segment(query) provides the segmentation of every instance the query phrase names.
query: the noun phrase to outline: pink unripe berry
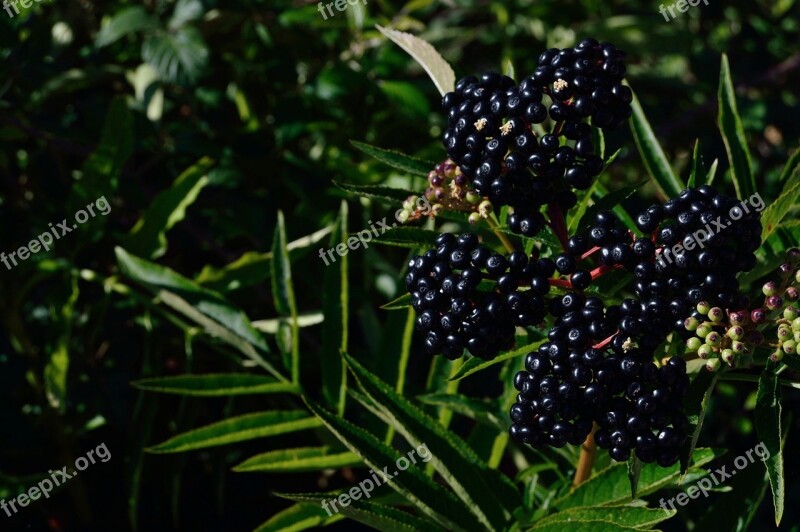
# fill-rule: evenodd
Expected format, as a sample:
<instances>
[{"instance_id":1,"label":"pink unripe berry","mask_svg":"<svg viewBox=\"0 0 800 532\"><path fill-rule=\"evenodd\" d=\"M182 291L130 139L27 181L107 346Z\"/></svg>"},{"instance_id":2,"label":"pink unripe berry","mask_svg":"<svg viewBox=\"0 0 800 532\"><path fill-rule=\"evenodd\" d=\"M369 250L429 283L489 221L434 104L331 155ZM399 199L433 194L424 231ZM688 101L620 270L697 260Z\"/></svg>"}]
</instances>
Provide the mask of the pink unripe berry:
<instances>
[{"instance_id":1,"label":"pink unripe berry","mask_svg":"<svg viewBox=\"0 0 800 532\"><path fill-rule=\"evenodd\" d=\"M778 290L778 287L776 283L772 281L769 281L762 286L762 291L764 295L768 297L776 295Z\"/></svg>"},{"instance_id":2,"label":"pink unripe berry","mask_svg":"<svg viewBox=\"0 0 800 532\"><path fill-rule=\"evenodd\" d=\"M766 319L766 314L765 309L759 308L751 311L751 321L756 324L761 323Z\"/></svg>"},{"instance_id":3,"label":"pink unripe berry","mask_svg":"<svg viewBox=\"0 0 800 532\"><path fill-rule=\"evenodd\" d=\"M781 297L774 295L767 298L766 303L767 308L771 310L777 309L783 305L783 301Z\"/></svg>"}]
</instances>

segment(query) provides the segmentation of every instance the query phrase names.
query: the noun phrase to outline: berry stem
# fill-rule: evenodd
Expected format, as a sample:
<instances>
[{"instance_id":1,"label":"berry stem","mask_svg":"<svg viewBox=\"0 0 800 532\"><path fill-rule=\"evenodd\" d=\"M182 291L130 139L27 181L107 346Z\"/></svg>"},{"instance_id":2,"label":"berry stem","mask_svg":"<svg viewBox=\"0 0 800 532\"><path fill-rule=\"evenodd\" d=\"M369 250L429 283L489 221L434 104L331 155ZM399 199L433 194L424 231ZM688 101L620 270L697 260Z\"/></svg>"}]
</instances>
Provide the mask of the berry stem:
<instances>
[{"instance_id":1,"label":"berry stem","mask_svg":"<svg viewBox=\"0 0 800 532\"><path fill-rule=\"evenodd\" d=\"M564 214L560 206L556 203L551 203L548 207L547 213L550 220L549 225L561 244L563 250L567 252L567 243L568 237L566 224Z\"/></svg>"},{"instance_id":2,"label":"berry stem","mask_svg":"<svg viewBox=\"0 0 800 532\"><path fill-rule=\"evenodd\" d=\"M564 288L571 289L572 285L570 281L566 279L561 279L552 278L548 279L550 286L556 286Z\"/></svg>"},{"instance_id":3,"label":"berry stem","mask_svg":"<svg viewBox=\"0 0 800 532\"><path fill-rule=\"evenodd\" d=\"M553 130L553 135L558 136L560 135L564 122L563 120L560 120L555 123Z\"/></svg>"},{"instance_id":4,"label":"berry stem","mask_svg":"<svg viewBox=\"0 0 800 532\"><path fill-rule=\"evenodd\" d=\"M620 267L620 265L608 266L610 265L601 265L590 272L592 280L594 280L611 271Z\"/></svg>"},{"instance_id":5,"label":"berry stem","mask_svg":"<svg viewBox=\"0 0 800 532\"><path fill-rule=\"evenodd\" d=\"M596 246L586 252L582 255L581 256L579 260L583 260L589 257L602 248L600 246Z\"/></svg>"},{"instance_id":6,"label":"berry stem","mask_svg":"<svg viewBox=\"0 0 800 532\"><path fill-rule=\"evenodd\" d=\"M514 246L503 232L499 230L500 225L494 213L491 213L489 217L486 218L487 223L492 229L495 234L509 253L513 253L515 250Z\"/></svg>"},{"instance_id":7,"label":"berry stem","mask_svg":"<svg viewBox=\"0 0 800 532\"><path fill-rule=\"evenodd\" d=\"M589 478L592 469L596 454L596 444L594 438L594 434L597 429L597 424L593 424L592 431L582 445L578 463L573 481L573 487L577 487Z\"/></svg>"},{"instance_id":8,"label":"berry stem","mask_svg":"<svg viewBox=\"0 0 800 532\"><path fill-rule=\"evenodd\" d=\"M595 349L602 349L606 347L613 339L619 332L620 331L616 331L616 332L608 337L592 347Z\"/></svg>"}]
</instances>

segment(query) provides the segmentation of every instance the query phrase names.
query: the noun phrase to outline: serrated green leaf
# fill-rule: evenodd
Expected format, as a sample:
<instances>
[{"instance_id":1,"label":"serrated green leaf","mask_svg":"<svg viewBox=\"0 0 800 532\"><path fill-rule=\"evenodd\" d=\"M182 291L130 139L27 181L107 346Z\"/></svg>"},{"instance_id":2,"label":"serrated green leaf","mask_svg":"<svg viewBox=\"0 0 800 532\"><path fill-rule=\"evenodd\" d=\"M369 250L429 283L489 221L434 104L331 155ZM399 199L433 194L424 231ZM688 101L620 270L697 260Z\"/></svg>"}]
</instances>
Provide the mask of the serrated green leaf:
<instances>
[{"instance_id":1,"label":"serrated green leaf","mask_svg":"<svg viewBox=\"0 0 800 532\"><path fill-rule=\"evenodd\" d=\"M299 393L299 389L296 385L277 381L271 377L261 375L226 373L224 374L183 375L144 379L132 382L132 386L144 391L182 395L187 396L210 397L257 394L284 393Z\"/></svg>"},{"instance_id":2,"label":"serrated green leaf","mask_svg":"<svg viewBox=\"0 0 800 532\"><path fill-rule=\"evenodd\" d=\"M578 507L617 505L630 502L630 483L628 477L626 464L617 463L597 473L585 482L562 497L553 502L553 506L561 510ZM645 464L639 477L638 496L643 497L675 482L680 477L680 465L676 464L668 468L663 468L655 464ZM722 454L711 449L701 448L694 451L692 468L697 468L709 462Z\"/></svg>"},{"instance_id":3,"label":"serrated green leaf","mask_svg":"<svg viewBox=\"0 0 800 532\"><path fill-rule=\"evenodd\" d=\"M421 519L406 512L387 506L359 499L363 496L363 491L351 490L352 494L358 494L358 499L350 498L347 505L335 502L337 509L345 516L377 530L384 530L399 531L406 530L410 532L418 530L443 530L432 522ZM334 494L312 493L276 493L280 497L299 502L312 502L321 506L325 504L330 506L332 501L338 497Z\"/></svg>"},{"instance_id":4,"label":"serrated green leaf","mask_svg":"<svg viewBox=\"0 0 800 532\"><path fill-rule=\"evenodd\" d=\"M415 195L415 192L378 185L355 185L333 181L333 184L343 190L362 196L382 200L394 204L399 204L410 196Z\"/></svg>"},{"instance_id":5,"label":"serrated green leaf","mask_svg":"<svg viewBox=\"0 0 800 532\"><path fill-rule=\"evenodd\" d=\"M720 80L718 92L719 110L718 125L723 138L731 168L734 186L739 199L749 198L755 191L755 181L752 172L752 162L743 127L737 108L727 55L723 53L721 61Z\"/></svg>"},{"instance_id":6,"label":"serrated green leaf","mask_svg":"<svg viewBox=\"0 0 800 532\"><path fill-rule=\"evenodd\" d=\"M759 440L764 444L770 456L764 461L766 466L772 492L775 512L775 524L779 526L783 515L785 498L785 488L782 437L781 420L781 396L775 371L776 365L769 360L760 377L757 393L755 412L755 422Z\"/></svg>"},{"instance_id":7,"label":"serrated green leaf","mask_svg":"<svg viewBox=\"0 0 800 532\"><path fill-rule=\"evenodd\" d=\"M391 425L413 446L419 447L425 445L429 452L434 468L472 511L482 524L490 528L502 527L513 510L522 502L518 493L508 479L504 487L502 477L496 476L496 471L490 469L465 442L451 432L442 429L438 422L409 401L395 392L391 387L370 373L352 357L344 354L348 365L362 389L378 407ZM504 508L509 511L505 515Z\"/></svg>"},{"instance_id":8,"label":"serrated green leaf","mask_svg":"<svg viewBox=\"0 0 800 532\"><path fill-rule=\"evenodd\" d=\"M334 514L330 516L322 507L316 504L308 504L300 503L292 506L275 514L267 521L261 524L254 532L298 532L327 525L344 519L344 514Z\"/></svg>"},{"instance_id":9,"label":"serrated green leaf","mask_svg":"<svg viewBox=\"0 0 800 532\"><path fill-rule=\"evenodd\" d=\"M491 360L485 360L474 357L468 359L450 379L452 381L457 381L496 364L501 363L507 360L520 357L527 354L529 352L534 351L547 340L541 340L533 343L502 354Z\"/></svg>"},{"instance_id":10,"label":"serrated green leaf","mask_svg":"<svg viewBox=\"0 0 800 532\"><path fill-rule=\"evenodd\" d=\"M285 410L253 413L234 417L177 435L162 443L146 449L149 453L172 453L183 452L230 444L249 440L321 427L322 423L317 418L309 417L304 410Z\"/></svg>"},{"instance_id":11,"label":"serrated green leaf","mask_svg":"<svg viewBox=\"0 0 800 532\"><path fill-rule=\"evenodd\" d=\"M397 472L397 459L404 457L394 449L384 444L373 435L351 423L327 411L313 403L307 402L309 408L342 443L359 456L372 470L390 475L383 480L423 513L448 529L471 530L476 524L468 508L450 492L426 476L421 468L410 467L404 471Z\"/></svg>"},{"instance_id":12,"label":"serrated green leaf","mask_svg":"<svg viewBox=\"0 0 800 532\"><path fill-rule=\"evenodd\" d=\"M685 187L681 180L675 175L650 125L638 100L634 94L631 104L633 111L633 115L631 119L631 128L636 144L648 173L662 193L668 197L676 197Z\"/></svg>"},{"instance_id":13,"label":"serrated green leaf","mask_svg":"<svg viewBox=\"0 0 800 532\"><path fill-rule=\"evenodd\" d=\"M118 246L115 250L118 264L123 274L148 289L168 306L202 326L207 333L230 344L283 382L287 379L262 357L256 349L269 354L269 348L265 340L258 331L254 328L245 314L219 294L200 286L169 268L153 263L130 254Z\"/></svg>"},{"instance_id":14,"label":"serrated green leaf","mask_svg":"<svg viewBox=\"0 0 800 532\"><path fill-rule=\"evenodd\" d=\"M210 158L203 158L183 172L169 188L159 193L150 203L148 208L130 232L125 242L126 249L135 255L154 259L163 255L167 249L166 233L176 224L185 218L186 210L196 199L200 192L208 183L207 173L213 167L214 163Z\"/></svg>"},{"instance_id":15,"label":"serrated green leaf","mask_svg":"<svg viewBox=\"0 0 800 532\"><path fill-rule=\"evenodd\" d=\"M472 419L483 423L490 426L496 430L503 431L507 430L507 421L501 418L497 415L495 406L491 403L487 401L483 401L462 395L458 394L452 394L436 393L419 396L417 398L420 402L431 405L443 407Z\"/></svg>"},{"instance_id":16,"label":"serrated green leaf","mask_svg":"<svg viewBox=\"0 0 800 532\"><path fill-rule=\"evenodd\" d=\"M767 240L791 209L796 208L800 194L800 164L795 164L794 168L791 175L785 177L784 186L778 198L767 206L762 213L762 242Z\"/></svg>"},{"instance_id":17,"label":"serrated green leaf","mask_svg":"<svg viewBox=\"0 0 800 532\"><path fill-rule=\"evenodd\" d=\"M320 361L322 376L322 391L327 404L337 407L338 414L343 415L347 388L346 370L342 360L341 353L347 350L348 344L349 316L349 257L345 253L336 262L326 266L323 277L323 309L326 319L323 329L323 343ZM329 244L331 248L346 241L348 228L348 203L343 199Z\"/></svg>"},{"instance_id":18,"label":"serrated green leaf","mask_svg":"<svg viewBox=\"0 0 800 532\"><path fill-rule=\"evenodd\" d=\"M291 265L288 253L284 218L283 213L279 209L273 240L272 254L273 258L271 263L272 273L272 284L273 302L278 313L287 317L290 327L291 342L290 349L290 359L283 362L292 375L292 382L298 383L300 372L299 347L299 335L298 316L291 271Z\"/></svg>"},{"instance_id":19,"label":"serrated green leaf","mask_svg":"<svg viewBox=\"0 0 800 532\"><path fill-rule=\"evenodd\" d=\"M385 163L389 166L410 174L425 177L435 168L436 163L423 160L407 155L397 151L381 148L357 141L351 140L351 144L361 151L381 162Z\"/></svg>"},{"instance_id":20,"label":"serrated green leaf","mask_svg":"<svg viewBox=\"0 0 800 532\"><path fill-rule=\"evenodd\" d=\"M394 223L391 228L379 236L375 242L381 244L403 247L414 249L419 248L435 248L435 240L439 237L441 233L414 227L396 227Z\"/></svg>"},{"instance_id":21,"label":"serrated green leaf","mask_svg":"<svg viewBox=\"0 0 800 532\"><path fill-rule=\"evenodd\" d=\"M455 74L452 68L434 48L431 44L413 35L377 25L377 29L384 35L408 53L429 75L439 91L443 95L454 90L455 84Z\"/></svg>"},{"instance_id":22,"label":"serrated green leaf","mask_svg":"<svg viewBox=\"0 0 800 532\"><path fill-rule=\"evenodd\" d=\"M693 150L692 165L689 179L687 183L687 187L691 188L695 187L701 170L700 151L699 153L700 146L700 142L697 138Z\"/></svg>"},{"instance_id":23,"label":"serrated green leaf","mask_svg":"<svg viewBox=\"0 0 800 532\"><path fill-rule=\"evenodd\" d=\"M593 221L597 213L601 210L611 210L636 193L640 187L646 183L641 181L640 183L617 190L603 196L586 210L578 225L578 232L582 232L586 230Z\"/></svg>"},{"instance_id":24,"label":"serrated green leaf","mask_svg":"<svg viewBox=\"0 0 800 532\"><path fill-rule=\"evenodd\" d=\"M700 372L691 383L687 394L684 400L684 408L687 416L696 416L698 420L691 438L688 448L681 453L681 475L685 474L688 468L688 458L693 455L702 427L706 413L708 409L710 399L720 374L719 372L710 373L702 370Z\"/></svg>"},{"instance_id":25,"label":"serrated green leaf","mask_svg":"<svg viewBox=\"0 0 800 532\"><path fill-rule=\"evenodd\" d=\"M538 520L530 530L538 531L542 528L560 524L562 527L566 525L570 526L576 521L603 521L627 527L632 527L637 529L646 528L673 517L677 512L673 510L653 509L642 507L620 506L607 506L605 507L582 507L561 511Z\"/></svg>"},{"instance_id":26,"label":"serrated green leaf","mask_svg":"<svg viewBox=\"0 0 800 532\"><path fill-rule=\"evenodd\" d=\"M753 519L759 510L769 484L765 471L759 466L755 465L738 471L736 476L726 481L726 487L730 488L729 492L714 498L713 503L710 507L704 507L702 515L697 522L694 530L722 530L734 532L745 532L749 530Z\"/></svg>"},{"instance_id":27,"label":"serrated green leaf","mask_svg":"<svg viewBox=\"0 0 800 532\"><path fill-rule=\"evenodd\" d=\"M108 22L102 26L95 38L95 46L99 48L110 45L125 36L137 32L151 30L158 27L158 22L156 18L152 16L141 6L131 6L123 9L113 15Z\"/></svg>"},{"instance_id":28,"label":"serrated green leaf","mask_svg":"<svg viewBox=\"0 0 800 532\"><path fill-rule=\"evenodd\" d=\"M305 448L282 449L256 455L233 467L235 472L297 472L318 471L324 469L337 469L345 467L354 467L362 464L361 459L353 453L334 450L330 447L303 447Z\"/></svg>"},{"instance_id":29,"label":"serrated green leaf","mask_svg":"<svg viewBox=\"0 0 800 532\"><path fill-rule=\"evenodd\" d=\"M593 520L588 519L586 520L577 520L569 521L569 532L621 532L639 530L638 528L619 525L612 522L597 519ZM538 532L564 532L565 523L560 520L559 522L549 523L539 526L534 526L531 530Z\"/></svg>"}]
</instances>

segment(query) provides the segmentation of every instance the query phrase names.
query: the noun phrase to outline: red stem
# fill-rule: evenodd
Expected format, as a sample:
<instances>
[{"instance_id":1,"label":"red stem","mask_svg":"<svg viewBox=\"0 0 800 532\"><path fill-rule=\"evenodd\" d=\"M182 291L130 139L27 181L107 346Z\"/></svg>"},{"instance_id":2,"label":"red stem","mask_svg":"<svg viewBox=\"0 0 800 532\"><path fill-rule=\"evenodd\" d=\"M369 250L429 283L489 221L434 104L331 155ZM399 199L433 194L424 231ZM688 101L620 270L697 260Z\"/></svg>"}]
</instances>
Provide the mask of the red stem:
<instances>
[{"instance_id":1,"label":"red stem","mask_svg":"<svg viewBox=\"0 0 800 532\"><path fill-rule=\"evenodd\" d=\"M620 331L616 331L615 333L610 336L599 343L593 346L594 349L602 349L606 347L613 339L619 332Z\"/></svg>"},{"instance_id":2,"label":"red stem","mask_svg":"<svg viewBox=\"0 0 800 532\"><path fill-rule=\"evenodd\" d=\"M557 286L570 289L572 288L572 285L570 281L565 279L556 279L550 278L552 279L548 279L550 285L553 286Z\"/></svg>"},{"instance_id":3,"label":"red stem","mask_svg":"<svg viewBox=\"0 0 800 532\"><path fill-rule=\"evenodd\" d=\"M563 250L567 252L567 243L568 237L565 219L563 212L558 204L553 203L548 206L548 216L550 220L550 226L556 236L560 242Z\"/></svg>"},{"instance_id":4,"label":"red stem","mask_svg":"<svg viewBox=\"0 0 800 532\"><path fill-rule=\"evenodd\" d=\"M586 252L581 256L579 260L583 260L589 257L601 249L601 247L600 246L596 246Z\"/></svg>"},{"instance_id":5,"label":"red stem","mask_svg":"<svg viewBox=\"0 0 800 532\"><path fill-rule=\"evenodd\" d=\"M593 281L598 278L612 270L621 268L621 265L607 266L609 265L601 265L590 272Z\"/></svg>"}]
</instances>

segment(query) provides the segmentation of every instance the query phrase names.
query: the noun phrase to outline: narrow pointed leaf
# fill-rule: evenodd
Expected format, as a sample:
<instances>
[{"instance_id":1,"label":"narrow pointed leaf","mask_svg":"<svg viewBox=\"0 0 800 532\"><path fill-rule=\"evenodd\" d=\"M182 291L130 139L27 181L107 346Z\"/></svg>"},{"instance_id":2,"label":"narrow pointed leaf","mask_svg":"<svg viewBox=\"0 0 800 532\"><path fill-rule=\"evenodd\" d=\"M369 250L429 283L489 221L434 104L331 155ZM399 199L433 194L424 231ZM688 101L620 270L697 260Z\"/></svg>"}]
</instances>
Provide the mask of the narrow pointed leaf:
<instances>
[{"instance_id":1,"label":"narrow pointed leaf","mask_svg":"<svg viewBox=\"0 0 800 532\"><path fill-rule=\"evenodd\" d=\"M604 507L587 507L575 508L553 514L537 521L531 529L537 531L541 528L559 524L563 526L569 526L576 521L598 520L605 521L624 526L638 528L648 528L653 525L673 517L677 512L673 510L653 509L641 507L617 506L608 506Z\"/></svg>"},{"instance_id":2,"label":"narrow pointed leaf","mask_svg":"<svg viewBox=\"0 0 800 532\"><path fill-rule=\"evenodd\" d=\"M783 453L782 441L780 388L775 373L775 364L768 361L761 375L758 386L755 413L755 420L757 432L760 441L765 445L769 455L765 462L772 492L775 512L775 519L776 527L780 524L784 510L785 492Z\"/></svg>"},{"instance_id":3,"label":"narrow pointed leaf","mask_svg":"<svg viewBox=\"0 0 800 532\"><path fill-rule=\"evenodd\" d=\"M333 449L329 447L303 447L305 448L282 449L259 454L248 459L234 467L233 470L239 472L295 472L318 471L324 469L339 469L345 467L355 467L362 464L361 459L353 453Z\"/></svg>"},{"instance_id":4,"label":"narrow pointed leaf","mask_svg":"<svg viewBox=\"0 0 800 532\"><path fill-rule=\"evenodd\" d=\"M512 510L521 503L521 498L511 482L506 479L506 486L501 486L503 479L487 466L467 444L453 433L443 430L439 423L372 374L352 357L345 354L348 365L364 392L383 412L392 426L414 447L426 445L432 456L431 461L437 471L485 526L497 528L505 524L504 503L510 504Z\"/></svg>"},{"instance_id":5,"label":"narrow pointed leaf","mask_svg":"<svg viewBox=\"0 0 800 532\"><path fill-rule=\"evenodd\" d=\"M343 414L346 394L346 371L340 354L347 349L348 343L349 317L349 257L345 253L333 263L326 265L323 277L323 309L326 319L323 329L323 343L320 361L322 376L322 391L327 404L337 407L338 413ZM348 204L343 199L329 244L331 248L346 241L348 228Z\"/></svg>"},{"instance_id":6,"label":"narrow pointed leaf","mask_svg":"<svg viewBox=\"0 0 800 532\"><path fill-rule=\"evenodd\" d=\"M277 312L287 318L290 330L290 359L284 362L291 374L293 382L298 382L300 370L299 351L299 336L298 315L292 279L291 268L287 246L284 215L279 210L273 241L272 251L273 259L271 263L272 271L272 285L273 299Z\"/></svg>"},{"instance_id":7,"label":"narrow pointed leaf","mask_svg":"<svg viewBox=\"0 0 800 532\"><path fill-rule=\"evenodd\" d=\"M668 197L675 197L686 187L674 173L650 125L638 100L634 94L632 103L633 115L631 119L631 127L634 138L646 169L658 188Z\"/></svg>"},{"instance_id":8,"label":"narrow pointed leaf","mask_svg":"<svg viewBox=\"0 0 800 532\"><path fill-rule=\"evenodd\" d=\"M378 185L357 185L333 181L334 185L343 190L362 196L375 199L379 199L390 204L399 204L411 195L416 195L413 191L394 188Z\"/></svg>"},{"instance_id":9,"label":"narrow pointed leaf","mask_svg":"<svg viewBox=\"0 0 800 532\"><path fill-rule=\"evenodd\" d=\"M357 141L351 140L351 144L356 148L379 161L384 163L394 168L410 174L425 177L434 169L436 163L423 160L407 155L397 151L381 148Z\"/></svg>"},{"instance_id":10,"label":"narrow pointed leaf","mask_svg":"<svg viewBox=\"0 0 800 532\"><path fill-rule=\"evenodd\" d=\"M718 125L723 138L731 168L734 186L739 199L749 198L755 192L755 183L752 171L752 162L743 127L737 108L727 55L723 53L721 63L720 80L718 92L719 110Z\"/></svg>"},{"instance_id":11,"label":"narrow pointed leaf","mask_svg":"<svg viewBox=\"0 0 800 532\"><path fill-rule=\"evenodd\" d=\"M762 213L762 242L766 240L775 231L777 227L790 211L797 208L800 197L800 165L795 165L791 174L785 178L783 189L778 197L774 202L770 203Z\"/></svg>"},{"instance_id":12,"label":"narrow pointed leaf","mask_svg":"<svg viewBox=\"0 0 800 532\"><path fill-rule=\"evenodd\" d=\"M541 340L525 346L524 346L498 356L491 360L486 361L475 357L468 359L450 379L452 381L457 381L483 370L489 367L513 358L522 357L532 351L536 351L540 345L547 340Z\"/></svg>"},{"instance_id":13,"label":"narrow pointed leaf","mask_svg":"<svg viewBox=\"0 0 800 532\"><path fill-rule=\"evenodd\" d=\"M347 506L339 505L335 506L343 515L353 520L378 530L404 531L413 532L419 530L443 530L430 521L423 520L409 513L387 506L360 499L362 495L358 494L359 499L350 499ZM299 502L308 502L321 506L335 499L335 494L313 493L277 493L280 497Z\"/></svg>"},{"instance_id":14,"label":"narrow pointed leaf","mask_svg":"<svg viewBox=\"0 0 800 532\"><path fill-rule=\"evenodd\" d=\"M321 506L316 504L298 503L273 515L269 520L261 524L254 532L299 532L305 530L318 528L344 519L344 515L340 514L334 514L330 516Z\"/></svg>"},{"instance_id":15,"label":"narrow pointed leaf","mask_svg":"<svg viewBox=\"0 0 800 532\"><path fill-rule=\"evenodd\" d=\"M180 434L160 444L146 449L150 453L171 453L182 452L224 445L254 439L299 431L323 426L317 418L309 417L305 411L299 410L288 410L253 413L231 418Z\"/></svg>"},{"instance_id":16,"label":"narrow pointed leaf","mask_svg":"<svg viewBox=\"0 0 800 532\"><path fill-rule=\"evenodd\" d=\"M447 528L471 530L477 523L468 508L447 489L439 485L425 475L423 469L413 465L404 471L397 471L397 460L403 456L394 449L384 444L370 433L308 401L307 406L343 444L359 456L372 469L377 472L386 472L389 476L384 481L423 513Z\"/></svg>"},{"instance_id":17,"label":"narrow pointed leaf","mask_svg":"<svg viewBox=\"0 0 800 532\"><path fill-rule=\"evenodd\" d=\"M376 26L379 31L408 53L428 74L442 95L455 89L455 74L452 68L435 49L431 44L411 34L387 28Z\"/></svg>"},{"instance_id":18,"label":"narrow pointed leaf","mask_svg":"<svg viewBox=\"0 0 800 532\"><path fill-rule=\"evenodd\" d=\"M145 379L130 383L136 388L146 391L182 395L186 396L213 397L239 395L279 393L299 393L299 387L290 383L280 382L269 376L249 374L227 374L180 375L176 376Z\"/></svg>"}]
</instances>

